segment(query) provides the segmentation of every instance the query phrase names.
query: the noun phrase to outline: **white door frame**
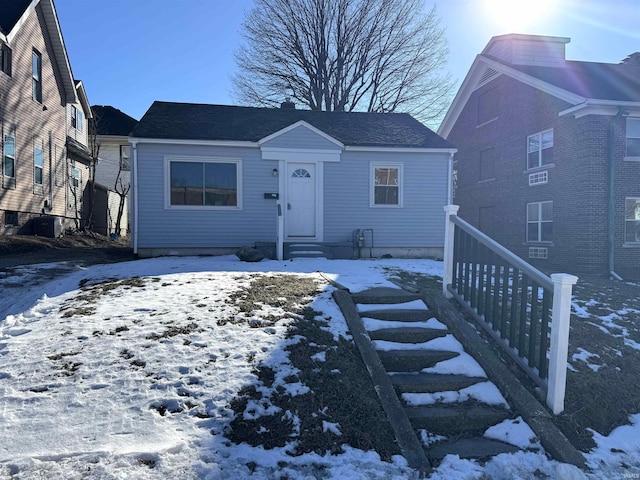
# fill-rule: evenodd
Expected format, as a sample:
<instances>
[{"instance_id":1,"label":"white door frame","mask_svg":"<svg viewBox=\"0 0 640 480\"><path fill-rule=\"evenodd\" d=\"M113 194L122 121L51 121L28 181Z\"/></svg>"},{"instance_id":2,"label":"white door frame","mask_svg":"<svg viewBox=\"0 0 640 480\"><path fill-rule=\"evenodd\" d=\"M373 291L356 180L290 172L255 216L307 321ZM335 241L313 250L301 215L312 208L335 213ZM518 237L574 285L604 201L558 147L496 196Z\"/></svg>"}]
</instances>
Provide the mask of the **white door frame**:
<instances>
[{"instance_id":1,"label":"white door frame","mask_svg":"<svg viewBox=\"0 0 640 480\"><path fill-rule=\"evenodd\" d=\"M311 164L315 165L315 204L316 208L315 215L315 237L289 237L285 232L285 240L292 241L312 241L319 242L323 241L324 235L323 227L324 225L324 208L323 210L324 196L323 182L324 174L324 162L316 160L307 160L303 154L299 159L283 160L279 160L279 164L278 169L280 173L279 178L279 195L284 214L285 228L286 232L288 193L288 168L290 163Z\"/></svg>"}]
</instances>

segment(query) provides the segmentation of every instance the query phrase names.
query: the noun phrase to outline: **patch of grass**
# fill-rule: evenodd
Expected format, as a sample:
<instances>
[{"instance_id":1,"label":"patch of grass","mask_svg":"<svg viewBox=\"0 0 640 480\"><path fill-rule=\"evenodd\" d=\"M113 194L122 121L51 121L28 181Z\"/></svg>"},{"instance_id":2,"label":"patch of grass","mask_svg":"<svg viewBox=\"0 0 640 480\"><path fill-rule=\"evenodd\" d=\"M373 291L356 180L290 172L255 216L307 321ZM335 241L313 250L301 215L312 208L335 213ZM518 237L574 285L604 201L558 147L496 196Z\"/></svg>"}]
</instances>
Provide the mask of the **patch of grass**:
<instances>
[{"instance_id":1,"label":"patch of grass","mask_svg":"<svg viewBox=\"0 0 640 480\"><path fill-rule=\"evenodd\" d=\"M291 396L283 385L274 386L277 375L271 368L261 364L257 366L254 372L258 379L258 388L252 385L242 389L230 405L236 414L225 434L234 443L245 442L253 446L262 445L267 449L292 444L290 454L294 456L310 452L338 454L342 452L342 446L347 445L364 450L374 449L386 461L399 452L391 427L380 405L368 374L355 344L343 338L336 341L332 334L321 328L327 326L327 322L318 318L320 313L301 303L309 304L319 287L313 280L288 276L276 277L263 276L253 279L248 289L252 292L239 292L236 298L242 305L246 314L250 315L264 305L277 305L298 317L289 327L287 337L301 339L286 348L290 362L299 372L284 379L285 383L301 383L311 390L303 395ZM251 408L249 402L276 406L278 413L246 420L242 414ZM337 424L342 435L337 435L326 428L324 422ZM325 352L326 361L322 362L311 357L320 352ZM274 284L284 284L286 289L274 288Z\"/></svg>"},{"instance_id":2,"label":"patch of grass","mask_svg":"<svg viewBox=\"0 0 640 480\"><path fill-rule=\"evenodd\" d=\"M174 325L167 327L163 333L159 335L155 333L146 337L147 339L154 340L159 340L165 338L169 338L174 337L180 335L187 335L199 329L200 328L198 324L194 322L189 323L189 324L181 326L174 326Z\"/></svg>"},{"instance_id":3,"label":"patch of grass","mask_svg":"<svg viewBox=\"0 0 640 480\"><path fill-rule=\"evenodd\" d=\"M103 296L121 287L128 288L143 288L146 284L146 280L139 277L134 277L122 280L114 279L108 279L95 284L87 285L91 281L86 279L79 282L81 293L74 298L67 301L59 310L62 314L63 319L75 316L88 316L95 313L96 309L93 305Z\"/></svg>"}]
</instances>

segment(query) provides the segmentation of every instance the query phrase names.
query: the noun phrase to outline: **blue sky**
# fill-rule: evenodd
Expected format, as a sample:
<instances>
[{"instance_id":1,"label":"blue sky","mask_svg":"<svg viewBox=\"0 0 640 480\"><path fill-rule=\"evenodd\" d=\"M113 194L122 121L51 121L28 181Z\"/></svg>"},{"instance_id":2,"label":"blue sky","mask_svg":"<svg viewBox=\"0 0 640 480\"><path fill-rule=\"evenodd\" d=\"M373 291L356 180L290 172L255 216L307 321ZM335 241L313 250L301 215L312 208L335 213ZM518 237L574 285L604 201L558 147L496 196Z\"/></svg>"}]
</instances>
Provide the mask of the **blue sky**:
<instances>
[{"instance_id":1,"label":"blue sky","mask_svg":"<svg viewBox=\"0 0 640 480\"><path fill-rule=\"evenodd\" d=\"M232 95L230 78L235 69L233 54L241 39L239 33L245 12L252 6L252 0L56 0L55 2L74 76L83 80L91 103L111 105L139 119L154 100L202 103L238 104ZM640 0L442 0L436 4L450 47L449 70L459 85L475 58L492 36L513 33L552 35L572 38L567 47L567 59L617 63L629 54L640 50ZM434 3L427 0L424 5L429 9Z\"/></svg>"}]
</instances>

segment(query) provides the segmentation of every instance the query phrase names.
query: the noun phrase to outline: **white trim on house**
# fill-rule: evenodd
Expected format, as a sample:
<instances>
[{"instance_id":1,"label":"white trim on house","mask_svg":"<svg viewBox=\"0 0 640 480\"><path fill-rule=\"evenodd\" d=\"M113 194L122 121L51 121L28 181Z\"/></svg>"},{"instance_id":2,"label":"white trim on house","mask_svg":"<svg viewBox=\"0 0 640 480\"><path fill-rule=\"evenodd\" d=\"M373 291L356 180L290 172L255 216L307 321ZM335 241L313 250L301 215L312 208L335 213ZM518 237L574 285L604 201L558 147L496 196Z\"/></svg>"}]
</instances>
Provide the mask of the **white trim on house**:
<instances>
[{"instance_id":1,"label":"white trim on house","mask_svg":"<svg viewBox=\"0 0 640 480\"><path fill-rule=\"evenodd\" d=\"M151 138L127 137L129 143L169 144L180 145L210 146L229 147L259 148L256 142L246 141L229 141L211 140L189 139L165 139Z\"/></svg>"},{"instance_id":2,"label":"white trim on house","mask_svg":"<svg viewBox=\"0 0 640 480\"><path fill-rule=\"evenodd\" d=\"M369 179L369 186L370 208L403 208L404 180L403 172L405 163L401 162L371 161L369 165L370 178ZM398 169L398 204L375 204L375 168L383 168Z\"/></svg>"},{"instance_id":3,"label":"white trim on house","mask_svg":"<svg viewBox=\"0 0 640 480\"><path fill-rule=\"evenodd\" d=\"M340 162L341 156L341 151L331 150L308 149L286 148L277 148L261 147L262 157L263 160L285 160L290 162L311 163L334 162Z\"/></svg>"},{"instance_id":4,"label":"white trim on house","mask_svg":"<svg viewBox=\"0 0 640 480\"><path fill-rule=\"evenodd\" d=\"M35 9L40 0L33 0L29 6L25 10L20 18L16 23L12 30L7 34L5 38L7 43L12 43L13 39L22 26L27 20L29 16Z\"/></svg>"},{"instance_id":5,"label":"white trim on house","mask_svg":"<svg viewBox=\"0 0 640 480\"><path fill-rule=\"evenodd\" d=\"M315 127L304 121L301 120L284 128L268 136L263 138L258 141L258 145L262 146L261 145L282 135L296 128L300 127L304 127L326 140L334 144L342 150L345 146L341 142Z\"/></svg>"},{"instance_id":6,"label":"white trim on house","mask_svg":"<svg viewBox=\"0 0 640 480\"><path fill-rule=\"evenodd\" d=\"M208 211L212 210L223 211L241 211L243 208L243 179L242 158L232 157L187 156L183 155L164 155L164 209L182 211L188 210L193 211ZM170 162L216 163L231 163L236 164L236 182L237 188L236 192L237 204L233 206L199 205L171 205L171 187Z\"/></svg>"},{"instance_id":7,"label":"white trim on house","mask_svg":"<svg viewBox=\"0 0 640 480\"><path fill-rule=\"evenodd\" d=\"M435 148L401 147L383 147L361 146L346 146L344 151L371 152L402 153L445 153L453 155L459 150L456 148Z\"/></svg>"},{"instance_id":8,"label":"white trim on house","mask_svg":"<svg viewBox=\"0 0 640 480\"><path fill-rule=\"evenodd\" d=\"M576 118L580 118L584 116L592 114L596 115L613 116L619 114L620 108L624 108L630 116L640 116L640 102L626 101L603 100L593 99L587 99L585 102L565 110L558 113L560 117L568 115L572 115Z\"/></svg>"},{"instance_id":9,"label":"white trim on house","mask_svg":"<svg viewBox=\"0 0 640 480\"><path fill-rule=\"evenodd\" d=\"M311 237L307 236L303 237L290 236L285 233L284 239L287 241L298 241L302 243L307 241L322 242L324 238L324 162L320 161L314 161L298 160L294 161L282 160L278 163L281 174L279 176L280 198L283 198L282 207L284 210L285 232L286 232L288 193L288 163L309 164L314 164L315 168L315 187L316 191L315 206L315 236Z\"/></svg>"}]
</instances>

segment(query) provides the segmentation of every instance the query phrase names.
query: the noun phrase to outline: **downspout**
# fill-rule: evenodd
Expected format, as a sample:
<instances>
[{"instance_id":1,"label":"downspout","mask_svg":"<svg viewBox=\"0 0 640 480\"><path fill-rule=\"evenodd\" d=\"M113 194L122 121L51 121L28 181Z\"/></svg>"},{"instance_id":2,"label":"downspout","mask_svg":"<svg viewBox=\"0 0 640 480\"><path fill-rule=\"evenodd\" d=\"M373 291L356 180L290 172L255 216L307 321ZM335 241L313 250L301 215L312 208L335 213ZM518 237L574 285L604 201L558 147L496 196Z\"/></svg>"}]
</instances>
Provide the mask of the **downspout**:
<instances>
[{"instance_id":1,"label":"downspout","mask_svg":"<svg viewBox=\"0 0 640 480\"><path fill-rule=\"evenodd\" d=\"M448 184L447 195L447 205L452 205L453 201L453 161L454 153L450 153L448 161L448 179L447 186Z\"/></svg>"},{"instance_id":2,"label":"downspout","mask_svg":"<svg viewBox=\"0 0 640 480\"><path fill-rule=\"evenodd\" d=\"M619 281L623 280L615 271L615 251L614 232L615 224L614 217L615 213L614 200L615 166L615 122L624 115L622 108L618 108L618 113L610 120L609 129L608 162L608 252L608 267L609 275Z\"/></svg>"},{"instance_id":3,"label":"downspout","mask_svg":"<svg viewBox=\"0 0 640 480\"><path fill-rule=\"evenodd\" d=\"M133 186L132 190L133 200L133 212L134 216L132 228L132 246L134 255L138 255L138 227L139 223L138 216L138 173L137 150L137 141L130 140L132 151L133 162L132 166L133 178Z\"/></svg>"},{"instance_id":4,"label":"downspout","mask_svg":"<svg viewBox=\"0 0 640 480\"><path fill-rule=\"evenodd\" d=\"M48 144L49 156L49 199L48 210L50 213L53 209L53 199L54 177L55 174L54 169L54 158L53 151L54 147L53 136L53 132L49 131L48 139L49 145Z\"/></svg>"}]
</instances>

